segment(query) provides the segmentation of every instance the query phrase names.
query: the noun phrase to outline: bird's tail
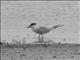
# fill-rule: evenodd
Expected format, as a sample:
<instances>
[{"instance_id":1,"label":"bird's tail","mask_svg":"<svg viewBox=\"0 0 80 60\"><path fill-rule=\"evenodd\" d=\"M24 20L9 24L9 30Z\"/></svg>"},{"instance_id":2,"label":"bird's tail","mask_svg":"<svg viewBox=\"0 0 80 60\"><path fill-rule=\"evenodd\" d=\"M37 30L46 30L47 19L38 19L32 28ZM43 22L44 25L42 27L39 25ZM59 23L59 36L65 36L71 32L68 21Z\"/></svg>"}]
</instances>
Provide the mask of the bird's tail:
<instances>
[{"instance_id":1,"label":"bird's tail","mask_svg":"<svg viewBox=\"0 0 80 60\"><path fill-rule=\"evenodd\" d=\"M65 25L57 25L52 27L54 28L52 29L56 29L56 28L64 26Z\"/></svg>"}]
</instances>

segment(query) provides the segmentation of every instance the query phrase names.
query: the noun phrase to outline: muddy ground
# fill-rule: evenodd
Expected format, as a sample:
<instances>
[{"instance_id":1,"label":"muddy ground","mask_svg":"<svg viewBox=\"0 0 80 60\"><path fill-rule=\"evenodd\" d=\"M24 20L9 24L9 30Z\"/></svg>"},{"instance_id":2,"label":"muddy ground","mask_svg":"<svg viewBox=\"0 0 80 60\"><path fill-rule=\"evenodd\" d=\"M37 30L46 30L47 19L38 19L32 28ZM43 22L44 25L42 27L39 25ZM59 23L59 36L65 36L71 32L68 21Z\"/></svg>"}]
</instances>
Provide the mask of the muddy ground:
<instances>
[{"instance_id":1,"label":"muddy ground","mask_svg":"<svg viewBox=\"0 0 80 60\"><path fill-rule=\"evenodd\" d=\"M18 45L12 44L3 44L5 45L0 45L1 47L1 60L80 60L80 44L22 44Z\"/></svg>"}]
</instances>

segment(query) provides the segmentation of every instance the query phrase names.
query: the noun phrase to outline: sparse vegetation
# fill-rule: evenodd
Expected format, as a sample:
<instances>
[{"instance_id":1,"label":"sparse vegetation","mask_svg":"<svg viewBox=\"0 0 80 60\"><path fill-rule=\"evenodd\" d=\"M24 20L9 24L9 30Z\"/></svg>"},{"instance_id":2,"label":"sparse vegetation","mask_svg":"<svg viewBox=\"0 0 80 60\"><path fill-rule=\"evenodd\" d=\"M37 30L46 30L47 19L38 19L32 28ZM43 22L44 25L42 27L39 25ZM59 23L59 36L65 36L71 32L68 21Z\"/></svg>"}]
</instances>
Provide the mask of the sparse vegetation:
<instances>
[{"instance_id":1,"label":"sparse vegetation","mask_svg":"<svg viewBox=\"0 0 80 60\"><path fill-rule=\"evenodd\" d=\"M46 60L47 59L48 60L53 59L57 59L61 60L59 59L64 60L61 58L67 59L67 58L75 60L75 59L78 60L78 56L80 55L80 44L67 44L69 43L65 44L67 43L63 44L59 42L60 43L51 43L45 42L45 41L40 43L38 42L35 43L35 42L31 44L25 43L24 44L25 40L25 38L22 42L21 40L19 41L12 41L12 43L10 43L4 42L6 43L1 42L0 47L1 45L1 53L2 59L0 60L6 60L3 58L6 58L7 60L7 57L12 57L10 58L9 59L10 60L15 59L15 60L19 59L17 60L23 60L24 57L24 60L32 60L30 59L35 60Z\"/></svg>"}]
</instances>

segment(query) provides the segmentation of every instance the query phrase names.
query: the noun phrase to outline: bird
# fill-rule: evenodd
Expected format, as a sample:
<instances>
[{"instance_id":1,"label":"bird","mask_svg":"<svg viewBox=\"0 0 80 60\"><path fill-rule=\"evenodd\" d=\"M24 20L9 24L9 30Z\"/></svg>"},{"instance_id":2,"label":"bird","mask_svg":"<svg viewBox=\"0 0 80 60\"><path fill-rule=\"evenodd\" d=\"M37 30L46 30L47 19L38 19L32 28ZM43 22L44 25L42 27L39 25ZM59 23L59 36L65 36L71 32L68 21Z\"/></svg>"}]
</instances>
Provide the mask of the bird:
<instances>
[{"instance_id":1,"label":"bird","mask_svg":"<svg viewBox=\"0 0 80 60\"><path fill-rule=\"evenodd\" d=\"M39 35L38 38L39 38L39 42L42 42L43 40L43 35L46 34L54 29L56 29L56 28L64 26L65 25L56 25L51 27L39 26L38 28L37 23L32 23L26 28L31 28L33 31L34 32L38 34Z\"/></svg>"}]
</instances>

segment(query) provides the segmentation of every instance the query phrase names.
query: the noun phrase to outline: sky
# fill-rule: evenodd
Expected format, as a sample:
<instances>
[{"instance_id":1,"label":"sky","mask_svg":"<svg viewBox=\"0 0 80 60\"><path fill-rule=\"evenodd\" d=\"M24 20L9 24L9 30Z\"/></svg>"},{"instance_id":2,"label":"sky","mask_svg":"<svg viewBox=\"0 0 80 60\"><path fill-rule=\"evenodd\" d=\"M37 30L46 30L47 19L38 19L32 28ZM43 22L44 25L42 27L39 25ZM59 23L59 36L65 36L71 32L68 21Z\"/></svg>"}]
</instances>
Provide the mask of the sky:
<instances>
[{"instance_id":1,"label":"sky","mask_svg":"<svg viewBox=\"0 0 80 60\"><path fill-rule=\"evenodd\" d=\"M11 42L13 40L17 40L17 41L25 39L28 43L38 40L38 34L34 33L31 29L26 29L28 28L26 27L33 22L37 23L39 25L48 26L52 26L60 24L60 25L64 24L64 27L59 28L52 31L44 35L44 38L47 38L43 40L51 40L55 42L70 43L80 43L79 38L79 2L75 1L2 1L1 4L1 41L5 41L4 40L8 42ZM26 24L27 26L25 26Z\"/></svg>"}]
</instances>

